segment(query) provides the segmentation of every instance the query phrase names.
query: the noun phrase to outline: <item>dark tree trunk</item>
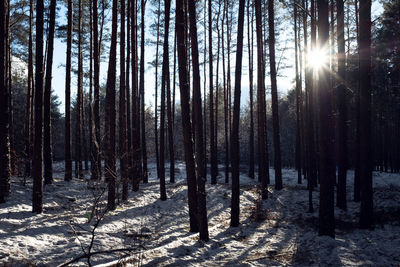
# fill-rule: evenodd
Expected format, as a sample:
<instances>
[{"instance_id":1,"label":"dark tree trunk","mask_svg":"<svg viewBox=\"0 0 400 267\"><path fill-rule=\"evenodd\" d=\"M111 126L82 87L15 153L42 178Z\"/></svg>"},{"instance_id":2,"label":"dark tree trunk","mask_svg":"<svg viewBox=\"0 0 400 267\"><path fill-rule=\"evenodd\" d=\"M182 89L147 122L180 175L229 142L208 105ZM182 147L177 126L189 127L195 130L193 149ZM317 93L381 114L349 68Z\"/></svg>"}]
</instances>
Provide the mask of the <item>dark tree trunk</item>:
<instances>
[{"instance_id":1,"label":"dark tree trunk","mask_svg":"<svg viewBox=\"0 0 400 267\"><path fill-rule=\"evenodd\" d=\"M167 71L166 75L167 81L166 80L167 92L167 106L168 128L169 149L170 171L170 182L173 183L175 182L175 170L174 149L174 140L173 119L172 109L171 96L170 76L169 65L169 55L168 53L166 69ZM170 12L170 8L171 4L169 3L168 8L168 12L169 14ZM170 18L170 16L168 13L168 22ZM175 87L175 78L174 80L174 89ZM174 69L175 67L175 59L174 61ZM164 31L168 33L170 32L168 31ZM175 42L175 38L174 36L174 40ZM174 48L174 52L175 54L175 50ZM175 74L175 69L174 72Z\"/></svg>"},{"instance_id":2,"label":"dark tree trunk","mask_svg":"<svg viewBox=\"0 0 400 267\"><path fill-rule=\"evenodd\" d=\"M224 97L224 119L225 151L225 183L229 183L229 137L228 133L229 129L228 120L228 104L227 83L225 61L225 46L224 35L225 37L224 30L225 20L227 5L227 1L224 0L224 7L222 19L222 50L223 72L223 83L224 93L223 91Z\"/></svg>"},{"instance_id":3,"label":"dark tree trunk","mask_svg":"<svg viewBox=\"0 0 400 267\"><path fill-rule=\"evenodd\" d=\"M106 145L107 143L105 162L105 176L108 183L108 199L107 206L109 210L113 210L117 207L115 201L116 195L116 154L115 150L116 112L115 106L116 94L116 58L118 15L118 0L113 0L112 15L112 30L110 52L107 77L106 106L106 111L108 115L108 120L106 120L106 126Z\"/></svg>"},{"instance_id":4,"label":"dark tree trunk","mask_svg":"<svg viewBox=\"0 0 400 267\"><path fill-rule=\"evenodd\" d=\"M42 213L43 209L43 165L43 125L43 36L44 14L44 0L37 0L36 5L36 47L35 62L36 66L35 75L36 84L35 93L35 131L33 161L33 176L32 205L34 213Z\"/></svg>"},{"instance_id":5,"label":"dark tree trunk","mask_svg":"<svg viewBox=\"0 0 400 267\"><path fill-rule=\"evenodd\" d=\"M131 103L130 90L130 64L131 42L131 10L132 0L128 0L127 7L127 13L126 15L127 25L126 29L127 33L126 44L127 48L126 61L126 87L125 85L126 91L126 95L127 127L127 151L128 162L127 164L128 172L127 174L129 179L132 179L131 175L132 173L132 155L131 151L132 143L132 139L131 116L131 106L130 101Z\"/></svg>"},{"instance_id":6,"label":"dark tree trunk","mask_svg":"<svg viewBox=\"0 0 400 267\"><path fill-rule=\"evenodd\" d=\"M319 90L319 101L320 109L319 113L320 131L320 185L321 183L320 194L319 223L319 234L335 237L334 210L334 188L335 178L334 151L334 147L333 138L334 132L332 102L332 91L329 72L326 65L319 69L319 80L318 84ZM329 44L329 27L328 0L318 0L318 41L319 47L327 47Z\"/></svg>"},{"instance_id":7,"label":"dark tree trunk","mask_svg":"<svg viewBox=\"0 0 400 267\"><path fill-rule=\"evenodd\" d=\"M209 106L210 128L210 148L211 170L211 183L216 185L217 181L217 174L218 170L217 159L217 153L215 139L215 129L216 125L214 123L214 98L213 85L214 87L213 80L213 60L212 37L212 1L208 0L208 36L209 68Z\"/></svg>"},{"instance_id":8,"label":"dark tree trunk","mask_svg":"<svg viewBox=\"0 0 400 267\"><path fill-rule=\"evenodd\" d=\"M240 151L239 144L239 130L240 108L241 86L242 61L243 49L243 38L244 18L245 0L240 0L239 3L237 48L236 53L235 78L234 101L232 129L231 138L232 180L232 187L231 210L231 226L235 227L239 226L240 200L239 195L240 195L239 172L239 162L240 158L239 155Z\"/></svg>"},{"instance_id":9,"label":"dark tree trunk","mask_svg":"<svg viewBox=\"0 0 400 267\"><path fill-rule=\"evenodd\" d=\"M128 155L127 144L127 115L126 98L125 69L125 0L120 0L120 15L121 21L120 25L121 29L120 34L120 78L119 119L119 143L120 161L120 165L122 185L122 200L125 201L128 199L128 161L127 153Z\"/></svg>"},{"instance_id":10,"label":"dark tree trunk","mask_svg":"<svg viewBox=\"0 0 400 267\"><path fill-rule=\"evenodd\" d=\"M359 155L360 148L360 82L358 81L356 93L356 127L355 150L355 159L354 182L354 201L356 202L360 201L361 184L360 169L360 153ZM359 26L359 22L358 1L356 0L355 2L356 24L357 33L358 51L357 50L358 58L358 76L360 76L360 44L359 33L360 33Z\"/></svg>"},{"instance_id":11,"label":"dark tree trunk","mask_svg":"<svg viewBox=\"0 0 400 267\"><path fill-rule=\"evenodd\" d=\"M144 60L145 54L145 22L144 18L145 14L145 7L147 0L141 0L141 44L140 67L140 83L139 87L141 100L141 106L140 104L141 112L141 139L142 165L142 175L143 183L148 183L147 158L146 138L145 121L145 105L144 101L145 97L144 96L145 92L144 87L144 70L145 64Z\"/></svg>"},{"instance_id":12,"label":"dark tree trunk","mask_svg":"<svg viewBox=\"0 0 400 267\"><path fill-rule=\"evenodd\" d=\"M167 198L165 183L165 88L170 79L166 78L169 76L169 46L168 42L169 32L170 10L170 4L171 6L170 0L166 0L164 9L165 15L164 20L165 26L164 33L163 56L162 73L161 96L161 106L160 129L160 159L159 163L160 175L159 174L160 182L160 200L166 200Z\"/></svg>"},{"instance_id":13,"label":"dark tree trunk","mask_svg":"<svg viewBox=\"0 0 400 267\"><path fill-rule=\"evenodd\" d=\"M100 125L100 103L99 94L100 86L99 82L100 70L100 52L98 30L98 11L97 0L93 0L93 39L94 75L94 106L93 112L94 120L93 139L94 137L93 148L93 157L95 162L94 170L92 174L92 179L95 180L101 179L101 163L100 148L101 144Z\"/></svg>"},{"instance_id":14,"label":"dark tree trunk","mask_svg":"<svg viewBox=\"0 0 400 267\"><path fill-rule=\"evenodd\" d=\"M261 0L255 0L256 31L257 39L257 103L258 125L258 139L259 167L258 171L259 181L261 181L262 194L262 198L265 199L268 197L268 188L267 183L269 179L269 175L267 154L268 152L267 147L265 117L266 117L265 110L265 97L264 74L264 65L263 44L262 35L261 12Z\"/></svg>"},{"instance_id":15,"label":"dark tree trunk","mask_svg":"<svg viewBox=\"0 0 400 267\"><path fill-rule=\"evenodd\" d=\"M360 173L361 191L360 198L361 202L360 215L360 228L366 229L372 227L374 222L373 213L373 200L372 177L372 165L371 132L371 58L371 0L360 1L359 19L360 33L359 37L360 65L360 119L360 136L359 134L360 142L359 152L360 162Z\"/></svg>"},{"instance_id":16,"label":"dark tree trunk","mask_svg":"<svg viewBox=\"0 0 400 267\"><path fill-rule=\"evenodd\" d=\"M250 1L248 1L247 8L247 24L248 42L249 64L249 82L250 116L250 120L249 143L249 154L250 152L249 159L249 177L254 179L254 130L253 103L253 50L254 52L253 45L253 30L254 32L253 25L253 13L254 9L253 8L250 16Z\"/></svg>"},{"instance_id":17,"label":"dark tree trunk","mask_svg":"<svg viewBox=\"0 0 400 267\"><path fill-rule=\"evenodd\" d=\"M9 134L9 115L8 117L9 109L9 93L6 80L7 74L7 55L6 38L2 38L7 35L7 26L6 19L9 2L5 0L0 4L0 36L3 36L0 39L0 105L0 203L4 203L6 201L6 197L10 194L11 185L10 178L11 175L10 170L10 157Z\"/></svg>"},{"instance_id":18,"label":"dark tree trunk","mask_svg":"<svg viewBox=\"0 0 400 267\"><path fill-rule=\"evenodd\" d=\"M154 126L155 134L155 141L156 159L157 173L157 177L160 178L160 153L164 153L163 152L159 152L159 148L158 127L158 68L159 62L158 64L159 52L159 38L160 34L159 30L160 26L160 20L161 8L160 10L161 1L158 1L157 25L157 34L156 43L155 74L155 111L154 109L155 117L155 122ZM165 181L165 168L164 171L163 169L164 173L163 175ZM164 123L161 119L160 124ZM165 162L162 164L165 165ZM164 154L162 157L164 158ZM160 100L163 101L163 99Z\"/></svg>"},{"instance_id":19,"label":"dark tree trunk","mask_svg":"<svg viewBox=\"0 0 400 267\"><path fill-rule=\"evenodd\" d=\"M274 1L270 0L268 3L268 8L269 42L269 49L270 67L271 87L272 105L273 127L274 153L275 184L275 190L281 190L283 186L282 185L281 154L280 147L280 139L279 118L279 114L278 101L276 73L275 52L275 42L274 19Z\"/></svg>"},{"instance_id":20,"label":"dark tree trunk","mask_svg":"<svg viewBox=\"0 0 400 267\"><path fill-rule=\"evenodd\" d=\"M192 60L193 68L193 104L196 125L194 126L195 130L195 153L197 180L197 194L198 212L197 216L200 235L200 240L205 241L209 240L207 216L206 199L205 185L206 181L206 177L204 160L203 126L201 93L200 82L199 60L198 49L197 31L196 20L196 11L195 0L189 0L190 35L191 41Z\"/></svg>"},{"instance_id":21,"label":"dark tree trunk","mask_svg":"<svg viewBox=\"0 0 400 267\"><path fill-rule=\"evenodd\" d=\"M31 169L32 145L31 141L33 133L31 131L33 123L31 119L31 114L33 111L32 102L34 88L33 83L33 38L32 34L33 28L33 0L30 0L29 3L30 7L29 16L29 29L28 52L28 71L27 90L27 94L25 126L25 171L24 176L28 178L31 174ZM24 178L24 185L26 180Z\"/></svg>"},{"instance_id":22,"label":"dark tree trunk","mask_svg":"<svg viewBox=\"0 0 400 267\"><path fill-rule=\"evenodd\" d=\"M346 90L345 81L346 77L345 60L345 51L344 28L344 7L343 0L337 0L337 33L338 55L338 78L339 86L337 87L338 101L338 110L339 114L338 119L338 173L337 196L337 206L343 210L347 209L346 195L347 163L347 129L346 125L347 117Z\"/></svg>"},{"instance_id":23,"label":"dark tree trunk","mask_svg":"<svg viewBox=\"0 0 400 267\"><path fill-rule=\"evenodd\" d=\"M296 157L296 161L295 165L297 170L298 178L298 184L302 184L301 161L301 137L300 133L301 123L300 115L301 117L300 111L300 107L301 103L300 102L301 86L299 77L298 62L298 36L299 36L297 32L297 5L295 2L294 7L294 28L295 40L294 38L295 44L295 61L296 83L296 153L295 151Z\"/></svg>"},{"instance_id":24,"label":"dark tree trunk","mask_svg":"<svg viewBox=\"0 0 400 267\"><path fill-rule=\"evenodd\" d=\"M179 77L179 83L181 99L182 124L184 141L184 145L186 168L188 191L188 199L190 222L190 232L199 232L199 227L197 219L197 186L195 166L193 150L192 127L190 117L190 103L189 94L187 60L185 34L184 0L176 0L176 22L177 48L178 55Z\"/></svg>"},{"instance_id":25,"label":"dark tree trunk","mask_svg":"<svg viewBox=\"0 0 400 267\"><path fill-rule=\"evenodd\" d=\"M52 70L53 62L54 40L55 27L56 7L56 0L51 0L50 7L50 16L48 38L48 50L46 66L45 88L44 91L44 149L44 184L50 184L53 182L52 153L52 144L51 121L51 102Z\"/></svg>"},{"instance_id":26,"label":"dark tree trunk","mask_svg":"<svg viewBox=\"0 0 400 267\"><path fill-rule=\"evenodd\" d=\"M140 121L139 106L139 97L137 84L138 78L137 51L137 0L133 0L131 7L131 13L132 17L131 30L132 62L132 99L131 103L132 107L132 146L131 150L132 156L132 172L131 176L132 180L132 191L139 191L139 185L141 178L141 164L140 141L140 129L139 125Z\"/></svg>"},{"instance_id":27,"label":"dark tree trunk","mask_svg":"<svg viewBox=\"0 0 400 267\"><path fill-rule=\"evenodd\" d=\"M79 10L78 17L79 15L78 22L78 57L77 90L76 116L76 127L75 158L75 177L78 178L83 179L82 162L82 149L81 138L83 133L82 120L82 116L83 112L82 108L83 86L83 70L82 47L82 0L78 1Z\"/></svg>"},{"instance_id":28,"label":"dark tree trunk","mask_svg":"<svg viewBox=\"0 0 400 267\"><path fill-rule=\"evenodd\" d=\"M68 181L72 180L72 152L71 145L72 147L71 130L71 74L72 42L73 16L73 0L68 0L68 15L67 38L66 66L66 74L65 97L65 132L65 173L64 180Z\"/></svg>"}]
</instances>

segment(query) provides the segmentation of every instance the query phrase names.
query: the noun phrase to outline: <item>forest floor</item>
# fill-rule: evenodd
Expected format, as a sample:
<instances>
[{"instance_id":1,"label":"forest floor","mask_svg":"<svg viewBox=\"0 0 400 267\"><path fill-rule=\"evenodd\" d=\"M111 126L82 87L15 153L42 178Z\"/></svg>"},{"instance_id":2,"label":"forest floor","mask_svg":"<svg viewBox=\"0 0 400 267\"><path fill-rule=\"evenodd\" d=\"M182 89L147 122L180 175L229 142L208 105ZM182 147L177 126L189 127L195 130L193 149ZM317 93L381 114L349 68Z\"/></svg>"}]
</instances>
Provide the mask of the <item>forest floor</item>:
<instances>
[{"instance_id":1,"label":"forest floor","mask_svg":"<svg viewBox=\"0 0 400 267\"><path fill-rule=\"evenodd\" d=\"M107 212L95 232L92 252L106 251L118 249L135 249L135 251L115 253L107 252L97 254L91 257L91 264L105 264L130 254L133 259L132 266L217 266L222 265L239 266L349 266L397 266L400 262L400 175L374 172L374 208L376 221L375 230L359 230L357 226L360 204L352 201L353 183L353 171L348 173L348 211L343 211L335 208L336 239L318 236L318 187L313 195L314 213L308 213L308 193L305 182L297 184L297 172L290 169L283 170L284 190L274 191L274 172L270 169L271 181L269 199L260 202L256 187L257 181L250 179L243 173L240 179L241 187L240 206L240 227L230 228L230 185L224 183L222 168L218 185L206 184L210 241L205 243L198 240L198 234L189 232L189 222L185 173L185 165L181 162L176 165L176 184L167 183L168 201L159 200L159 183L156 177L155 163L149 165L150 179L148 184L141 184L139 192L129 192L129 201L117 207L115 211ZM87 221L91 216L95 198L102 190L84 180L74 179L70 182L63 181L63 161L54 164L54 184L44 186L44 214L32 214L31 209L32 181L28 178L26 186L22 185L23 177L12 177L12 195L5 204L0 204L0 265L17 266L29 265L56 266L67 262L83 254L82 249L90 245L91 231L97 220ZM83 259L71 265L82 266L87 264L87 259ZM106 194L101 197L99 208L104 207Z\"/></svg>"}]
</instances>

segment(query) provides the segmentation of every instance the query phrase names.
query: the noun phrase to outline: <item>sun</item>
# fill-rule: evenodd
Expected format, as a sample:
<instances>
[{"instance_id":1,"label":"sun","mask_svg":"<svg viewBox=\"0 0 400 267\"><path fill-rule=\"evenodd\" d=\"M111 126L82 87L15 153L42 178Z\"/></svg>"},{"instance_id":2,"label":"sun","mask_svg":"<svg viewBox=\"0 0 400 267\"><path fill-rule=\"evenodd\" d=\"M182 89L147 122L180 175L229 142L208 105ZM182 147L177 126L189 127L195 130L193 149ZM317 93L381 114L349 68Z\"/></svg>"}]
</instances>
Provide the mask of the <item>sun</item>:
<instances>
[{"instance_id":1,"label":"sun","mask_svg":"<svg viewBox=\"0 0 400 267\"><path fill-rule=\"evenodd\" d=\"M308 53L308 65L309 67L314 69L315 70L320 70L320 69L328 64L328 56L326 52L322 49L314 49Z\"/></svg>"}]
</instances>

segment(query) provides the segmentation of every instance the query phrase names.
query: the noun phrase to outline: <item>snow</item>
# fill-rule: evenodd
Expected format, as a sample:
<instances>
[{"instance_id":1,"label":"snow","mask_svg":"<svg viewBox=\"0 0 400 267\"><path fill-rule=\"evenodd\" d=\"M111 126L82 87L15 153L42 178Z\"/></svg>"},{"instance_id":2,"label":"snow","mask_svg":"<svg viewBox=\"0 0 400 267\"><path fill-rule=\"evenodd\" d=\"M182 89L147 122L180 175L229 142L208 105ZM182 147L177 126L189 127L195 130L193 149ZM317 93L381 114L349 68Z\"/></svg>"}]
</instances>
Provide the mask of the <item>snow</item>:
<instances>
[{"instance_id":1,"label":"snow","mask_svg":"<svg viewBox=\"0 0 400 267\"><path fill-rule=\"evenodd\" d=\"M343 211L335 208L336 226L336 239L318 236L318 189L313 195L315 213L308 213L308 195L305 184L297 185L297 171L288 169L283 170L284 190L274 191L274 173L271 169L271 184L269 188L269 199L260 202L256 187L258 180L252 180L243 174L240 178L241 182L240 212L240 227L230 228L230 185L224 184L222 165L218 185L206 184L210 241L205 243L198 240L198 233L189 233L189 224L185 167L181 161L176 166L176 184L170 184L167 177L167 201L159 201L159 186L154 163L149 164L150 175L149 184L141 184L139 192L129 192L129 201L118 206L116 210L106 214L96 231L92 252L122 248L142 246L132 257L145 266L191 266L206 265L283 266L287 265L306 266L332 265L359 266L371 265L396 266L400 261L400 175L374 172L374 204L377 216L375 230L361 230L357 228L359 204L352 201L353 183L353 171L348 172L348 211ZM78 178L70 182L63 181L63 162L56 162L54 166L55 183L44 188L44 214L32 214L31 209L32 182L29 178L26 187L22 185L22 178L13 177L12 193L7 203L0 204L0 265L18 266L29 263L38 265L55 266L65 263L82 254L81 246L89 246L91 235L89 231L97 220L88 221L93 205L96 186ZM124 252L100 254L91 257L92 264L106 264L128 254ZM254 220L255 203L260 203L265 220ZM88 260L82 259L73 266L85 266ZM100 206L104 207L106 200L105 193ZM135 238L139 232L144 237Z\"/></svg>"}]
</instances>

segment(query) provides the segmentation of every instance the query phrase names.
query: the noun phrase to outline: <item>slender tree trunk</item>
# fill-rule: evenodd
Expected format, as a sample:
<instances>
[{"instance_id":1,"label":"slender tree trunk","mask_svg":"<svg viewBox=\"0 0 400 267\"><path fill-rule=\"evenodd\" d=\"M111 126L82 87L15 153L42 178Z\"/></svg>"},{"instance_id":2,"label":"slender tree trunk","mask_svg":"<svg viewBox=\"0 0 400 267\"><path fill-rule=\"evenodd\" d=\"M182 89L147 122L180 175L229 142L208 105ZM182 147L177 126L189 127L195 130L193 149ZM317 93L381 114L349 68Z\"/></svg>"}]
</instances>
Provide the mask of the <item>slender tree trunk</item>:
<instances>
[{"instance_id":1,"label":"slender tree trunk","mask_svg":"<svg viewBox=\"0 0 400 267\"><path fill-rule=\"evenodd\" d=\"M199 227L197 219L197 184L193 148L192 129L190 117L190 104L188 80L187 57L185 43L186 43L185 36L184 0L176 0L176 24L177 48L178 56L179 78L179 82L181 101L182 123L184 142L185 159L188 189L188 199L190 223L190 232L199 232Z\"/></svg>"},{"instance_id":2,"label":"slender tree trunk","mask_svg":"<svg viewBox=\"0 0 400 267\"><path fill-rule=\"evenodd\" d=\"M142 175L143 183L148 183L147 158L146 138L145 121L145 107L144 98L145 100L144 93L145 93L144 86L144 70L145 62L144 64L145 48L145 19L144 21L145 13L145 7L147 0L141 0L141 45L140 68L140 83L139 87L141 99L141 143L142 159L143 163L142 168Z\"/></svg>"},{"instance_id":3,"label":"slender tree trunk","mask_svg":"<svg viewBox=\"0 0 400 267\"><path fill-rule=\"evenodd\" d=\"M218 169L218 130L219 126L218 122L219 106L219 96L220 92L219 75L220 50L221 37L219 25L219 21L221 10L221 5L222 1L220 0L218 2L218 11L216 20L217 38L217 54L216 79L215 84L216 88L215 99L215 119L214 123L215 127L214 126L215 131L214 138L214 145L216 152L216 175L217 177L219 172Z\"/></svg>"},{"instance_id":4,"label":"slender tree trunk","mask_svg":"<svg viewBox=\"0 0 400 267\"><path fill-rule=\"evenodd\" d=\"M266 155L267 151L266 142L267 142L265 134L265 101L264 70L264 65L263 44L262 35L261 12L261 0L255 0L256 31L257 39L257 102L258 124L258 131L259 167L258 172L259 180L261 181L262 197L265 200L268 196L268 188L267 183L269 174L267 157Z\"/></svg>"},{"instance_id":5,"label":"slender tree trunk","mask_svg":"<svg viewBox=\"0 0 400 267\"><path fill-rule=\"evenodd\" d=\"M225 65L225 52L224 29L227 5L227 1L225 0L224 1L224 6L222 22L222 50L223 72L223 77L224 83L223 81L224 93L224 114L225 146L225 183L229 183L229 135L228 114L228 101L227 76Z\"/></svg>"},{"instance_id":6,"label":"slender tree trunk","mask_svg":"<svg viewBox=\"0 0 400 267\"><path fill-rule=\"evenodd\" d=\"M159 62L158 64L159 50L159 42L160 30L159 32L160 24L160 20L161 8L160 10L161 1L158 1L157 26L156 50L155 69L155 111L154 109L155 117L155 126L154 124L155 130L155 141L156 159L157 173L157 177L160 178L160 161L158 133L158 68ZM160 124L165 122L161 121L160 120ZM165 169L164 171L164 178L165 176ZM165 165L165 162L162 164Z\"/></svg>"},{"instance_id":7,"label":"slender tree trunk","mask_svg":"<svg viewBox=\"0 0 400 267\"><path fill-rule=\"evenodd\" d=\"M95 153L94 148L94 143L95 137L93 134L94 130L93 109L93 11L92 2L91 0L89 5L90 21L89 25L90 31L90 41L89 62L90 66L89 67L89 112L89 121L88 125L89 133L89 147L90 163L91 161L90 168L90 172L92 180L93 178L93 174L95 171L96 162L94 157Z\"/></svg>"},{"instance_id":8,"label":"slender tree trunk","mask_svg":"<svg viewBox=\"0 0 400 267\"><path fill-rule=\"evenodd\" d=\"M270 0L268 3L268 8L269 42L269 49L270 67L271 87L272 105L273 127L274 153L275 184L275 190L281 190L283 186L282 185L281 154L280 147L280 141L279 118L278 99L276 74L275 51L275 41L274 18L274 1Z\"/></svg>"},{"instance_id":9,"label":"slender tree trunk","mask_svg":"<svg viewBox=\"0 0 400 267\"><path fill-rule=\"evenodd\" d=\"M360 1L359 19L360 27L359 43L360 59L360 123L360 148L359 146L361 191L360 198L361 202L359 227L364 229L372 227L374 222L373 211L373 200L372 177L372 166L371 131L371 47L371 0Z\"/></svg>"},{"instance_id":10,"label":"slender tree trunk","mask_svg":"<svg viewBox=\"0 0 400 267\"><path fill-rule=\"evenodd\" d=\"M36 45L35 62L36 66L35 75L36 82L35 95L35 134L33 160L33 170L32 209L33 213L42 213L43 211L43 161L43 120L43 36L44 14L44 0L37 0L36 5Z\"/></svg>"},{"instance_id":11,"label":"slender tree trunk","mask_svg":"<svg viewBox=\"0 0 400 267\"><path fill-rule=\"evenodd\" d=\"M118 0L113 0L112 15L112 30L110 52L108 68L107 80L106 103L106 111L108 114L108 126L106 123L106 141L107 145L106 150L106 162L105 175L108 182L108 199L107 206L109 210L114 210L116 207L115 201L116 187L116 165L115 163L116 159L115 146L116 116L115 103L116 93L115 95L116 87L116 61L118 14Z\"/></svg>"},{"instance_id":12,"label":"slender tree trunk","mask_svg":"<svg viewBox=\"0 0 400 267\"><path fill-rule=\"evenodd\" d=\"M354 201L356 202L360 201L361 195L360 197L361 188L360 165L360 153L359 155L360 147L360 89L360 82L359 80L357 84L356 97L356 127L355 150L355 159L354 182ZM359 1L355 0L356 25L357 35L357 41L358 45L357 49L358 63L358 75L360 80L360 42L359 35L360 37L359 20L359 13L358 2Z\"/></svg>"},{"instance_id":13,"label":"slender tree trunk","mask_svg":"<svg viewBox=\"0 0 400 267\"><path fill-rule=\"evenodd\" d=\"M240 0L239 4L237 46L236 54L235 77L234 102L233 119L231 137L231 148L232 170L232 187L231 210L231 226L235 227L239 226L240 201L239 194L240 196L239 173L240 150L239 145L239 130L240 108L241 86L242 61L243 49L244 14L245 4L245 0Z\"/></svg>"},{"instance_id":14,"label":"slender tree trunk","mask_svg":"<svg viewBox=\"0 0 400 267\"><path fill-rule=\"evenodd\" d=\"M132 99L131 103L132 107L132 146L131 150L133 163L132 168L132 191L139 191L139 185L141 178L141 164L140 141L140 130L139 123L140 125L139 103L138 99L139 99L137 82L138 80L137 50L137 0L133 0L131 8L132 20L131 27L132 33L131 31L132 61Z\"/></svg>"},{"instance_id":15,"label":"slender tree trunk","mask_svg":"<svg viewBox=\"0 0 400 267\"><path fill-rule=\"evenodd\" d=\"M347 115L346 92L345 81L346 77L345 60L345 51L344 28L344 7L343 0L337 0L337 33L338 55L338 79L339 85L337 89L338 97L338 109L339 113L338 122L338 173L337 196L337 206L343 210L347 210L346 193L347 157L347 129L346 125Z\"/></svg>"},{"instance_id":16,"label":"slender tree trunk","mask_svg":"<svg viewBox=\"0 0 400 267\"><path fill-rule=\"evenodd\" d=\"M334 133L332 101L332 92L329 71L327 70L328 66L324 66L319 69L319 79L318 83L319 91L319 101L320 109L319 113L320 131L320 169L321 173L320 178L320 185L321 183L320 194L319 223L319 234L334 237L335 235L334 212L334 184L335 180L334 149L333 137ZM318 44L320 48L327 47L329 44L329 27L328 0L318 0Z\"/></svg>"},{"instance_id":17,"label":"slender tree trunk","mask_svg":"<svg viewBox=\"0 0 400 267\"><path fill-rule=\"evenodd\" d=\"M120 6L121 10L120 11L121 24L120 37L120 80L119 119L119 129L120 161L120 165L122 185L122 200L125 201L128 199L128 160L127 153L128 155L127 144L127 107L126 103L127 95L126 97L125 70L125 0L120 0Z\"/></svg>"},{"instance_id":18,"label":"slender tree trunk","mask_svg":"<svg viewBox=\"0 0 400 267\"><path fill-rule=\"evenodd\" d=\"M131 181L132 179L132 155L131 151L132 143L132 139L131 116L131 106L130 101L131 103L130 90L130 65L131 43L131 15L132 17L131 10L132 0L128 0L126 14L127 26L126 30L127 34L126 43L127 48L126 61L126 79L125 77L126 84L125 89L126 87L126 95L127 127L127 153L128 161L127 166L128 170L128 176Z\"/></svg>"},{"instance_id":19,"label":"slender tree trunk","mask_svg":"<svg viewBox=\"0 0 400 267\"><path fill-rule=\"evenodd\" d=\"M53 173L52 162L53 164L52 155L52 143L51 120L51 102L52 68L53 62L54 40L55 27L56 7L56 0L51 0L50 7L50 16L48 38L48 51L46 67L45 87L44 92L44 149L44 184L50 184L53 182L53 178L52 171Z\"/></svg>"},{"instance_id":20,"label":"slender tree trunk","mask_svg":"<svg viewBox=\"0 0 400 267\"><path fill-rule=\"evenodd\" d=\"M214 87L213 80L213 58L212 37L213 39L212 32L212 1L208 0L208 34L209 70L209 87L210 85L209 92L209 107L210 129L210 145L211 167L211 183L216 185L217 181L217 167L218 169L217 160L217 153L215 145L215 135L214 112L214 98L213 85Z\"/></svg>"},{"instance_id":21,"label":"slender tree trunk","mask_svg":"<svg viewBox=\"0 0 400 267\"><path fill-rule=\"evenodd\" d=\"M252 4L252 11L250 15L250 1L248 1L247 8L247 24L248 42L249 64L249 87L250 109L250 120L249 143L249 154L250 152L249 159L249 177L254 179L254 129L253 102L253 30L254 32L253 25L253 13L254 9Z\"/></svg>"},{"instance_id":22,"label":"slender tree trunk","mask_svg":"<svg viewBox=\"0 0 400 267\"><path fill-rule=\"evenodd\" d=\"M200 85L199 57L198 52L197 30L196 21L196 11L195 0L189 0L190 35L191 39L191 46L193 65L193 103L195 122L195 148L196 156L195 154L197 178L197 194L198 212L197 216L200 235L200 240L205 241L209 240L207 220L206 196L205 187L206 177L204 161L203 123L202 112L201 90Z\"/></svg>"},{"instance_id":23,"label":"slender tree trunk","mask_svg":"<svg viewBox=\"0 0 400 267\"><path fill-rule=\"evenodd\" d=\"M6 201L6 197L9 196L11 187L10 176L11 176L10 169L10 157L9 134L8 128L9 126L9 118L8 114L9 110L9 100L8 102L9 93L6 80L7 74L7 54L6 39L7 31L7 26L6 19L9 2L5 0L0 4L0 36L3 36L0 39L0 203L4 203ZM36 163L34 167L37 167Z\"/></svg>"},{"instance_id":24,"label":"slender tree trunk","mask_svg":"<svg viewBox=\"0 0 400 267\"><path fill-rule=\"evenodd\" d=\"M82 164L82 149L81 138L83 133L82 120L82 116L83 112L82 108L83 84L83 70L82 47L82 0L78 1L79 10L78 17L79 15L78 22L78 57L77 92L76 115L76 141L75 146L76 148L75 153L76 163L75 170L75 174L76 178L83 179Z\"/></svg>"},{"instance_id":25,"label":"slender tree trunk","mask_svg":"<svg viewBox=\"0 0 400 267\"><path fill-rule=\"evenodd\" d=\"M26 135L25 144L25 172L24 176L27 177L31 175L31 160L32 154L31 152L32 148L31 139L33 134L31 130L32 128L33 122L31 119L31 114L33 111L32 102L34 88L33 87L33 38L32 34L33 28L33 0L30 0L29 3L30 7L29 16L29 29L28 52L28 71L27 98L26 107L25 130L25 137ZM26 180L24 178L24 185Z\"/></svg>"},{"instance_id":26,"label":"slender tree trunk","mask_svg":"<svg viewBox=\"0 0 400 267\"><path fill-rule=\"evenodd\" d=\"M72 42L73 16L73 0L68 0L68 15L67 38L66 66L66 74L65 97L65 117L65 175L64 180L68 181L72 180L72 152L71 145L72 147L71 133L71 74Z\"/></svg>"},{"instance_id":27,"label":"slender tree trunk","mask_svg":"<svg viewBox=\"0 0 400 267\"><path fill-rule=\"evenodd\" d=\"M167 75L166 73L167 82L166 80L167 90L167 106L168 128L169 152L170 168L170 182L173 183L175 182L175 170L174 149L174 140L173 119L172 109L171 98L171 93L169 63L169 50L167 50L168 52L167 63L166 67ZM170 16L170 8L171 4L169 2L168 7L168 22L169 24ZM169 34L169 30L165 30L164 34L167 33ZM175 59L174 61L174 66L175 64ZM166 16L167 18L167 14L166 12ZM166 42L168 42L167 39ZM175 83L175 79L174 82Z\"/></svg>"},{"instance_id":28,"label":"slender tree trunk","mask_svg":"<svg viewBox=\"0 0 400 267\"><path fill-rule=\"evenodd\" d=\"M295 51L295 61L296 83L296 153L296 166L298 177L298 184L302 184L301 163L301 146L300 125L301 122L300 117L300 93L301 87L300 83L298 65L299 65L298 61L298 47L297 18L297 5L295 2L294 7L294 19Z\"/></svg>"},{"instance_id":29,"label":"slender tree trunk","mask_svg":"<svg viewBox=\"0 0 400 267\"><path fill-rule=\"evenodd\" d=\"M94 165L94 170L92 174L92 179L95 180L101 179L101 157L100 148L101 144L100 123L100 101L99 94L100 86L99 82L100 70L100 51L98 31L98 11L97 0L93 0L93 35L93 39L94 75L94 108L93 113L94 117L94 121L93 140L94 138L93 147L93 156L95 161Z\"/></svg>"},{"instance_id":30,"label":"slender tree trunk","mask_svg":"<svg viewBox=\"0 0 400 267\"><path fill-rule=\"evenodd\" d=\"M169 75L169 46L168 42L169 32L170 10L170 4L171 6L170 0L166 0L164 10L165 14L164 21L165 25L164 34L163 55L162 72L161 97L161 106L160 129L160 177L159 175L160 181L160 200L166 200L167 198L165 183L165 88L169 81L168 77Z\"/></svg>"}]
</instances>

